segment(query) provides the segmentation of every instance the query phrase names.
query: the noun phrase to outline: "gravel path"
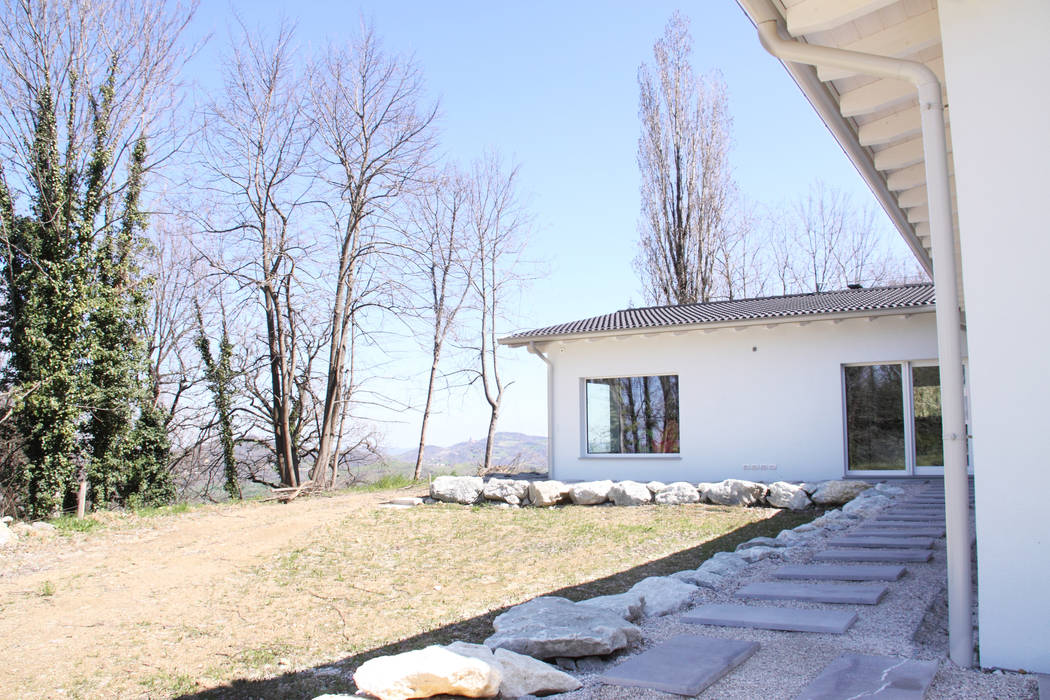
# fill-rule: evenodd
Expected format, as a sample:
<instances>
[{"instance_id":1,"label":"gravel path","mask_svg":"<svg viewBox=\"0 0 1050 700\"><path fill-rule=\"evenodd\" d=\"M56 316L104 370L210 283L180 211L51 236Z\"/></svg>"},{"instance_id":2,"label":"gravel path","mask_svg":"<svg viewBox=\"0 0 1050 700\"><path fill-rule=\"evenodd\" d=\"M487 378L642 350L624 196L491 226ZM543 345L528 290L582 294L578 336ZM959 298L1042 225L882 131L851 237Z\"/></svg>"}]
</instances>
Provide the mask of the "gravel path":
<instances>
[{"instance_id":1,"label":"gravel path","mask_svg":"<svg viewBox=\"0 0 1050 700\"><path fill-rule=\"evenodd\" d=\"M759 641L762 648L740 667L702 693L701 697L735 700L793 698L841 653L849 652L939 661L939 670L926 696L929 700L1004 699L1038 699L1037 676L1008 672L961 669L947 659L945 587L946 583L945 540L936 540L933 559L927 564L906 564L907 574L901 580L891 583L889 592L878 605L834 606L859 613L858 622L844 635L797 633L750 629L692 625L681 622L682 613L643 621L641 625L647 647L679 634L698 634L703 636ZM807 564L815 553L827 548L825 539L856 529L869 515L839 533L824 530L804 544L788 548L784 556L752 563L721 590L702 589L697 603L739 603L733 592L751 582L773 580L772 571L784 563ZM568 700L627 698L678 698L662 692L602 685L597 674L578 674L584 688L558 697ZM930 487L928 482L900 484L906 493L895 497L898 503ZM750 605L825 607L806 603L753 601Z\"/></svg>"}]
</instances>

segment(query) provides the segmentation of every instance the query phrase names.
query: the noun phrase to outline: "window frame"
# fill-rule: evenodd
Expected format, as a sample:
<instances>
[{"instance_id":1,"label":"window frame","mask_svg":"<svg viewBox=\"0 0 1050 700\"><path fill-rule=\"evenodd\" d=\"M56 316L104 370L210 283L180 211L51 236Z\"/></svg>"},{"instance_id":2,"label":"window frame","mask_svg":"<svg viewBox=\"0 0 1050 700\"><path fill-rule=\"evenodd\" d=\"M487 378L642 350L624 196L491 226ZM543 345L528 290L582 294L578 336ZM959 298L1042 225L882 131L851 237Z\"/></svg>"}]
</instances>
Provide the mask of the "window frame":
<instances>
[{"instance_id":1,"label":"window frame","mask_svg":"<svg viewBox=\"0 0 1050 700\"><path fill-rule=\"evenodd\" d=\"M586 460L614 460L631 459L654 460L681 460L683 451L681 426L683 422L683 413L682 398L683 394L681 373L674 371L653 371L629 373L592 375L581 377L579 382L580 409L579 458ZM618 453L590 453L588 447L588 419L587 382L614 379L627 379L659 376L675 376L678 381L678 412L679 434L678 452Z\"/></svg>"}]
</instances>

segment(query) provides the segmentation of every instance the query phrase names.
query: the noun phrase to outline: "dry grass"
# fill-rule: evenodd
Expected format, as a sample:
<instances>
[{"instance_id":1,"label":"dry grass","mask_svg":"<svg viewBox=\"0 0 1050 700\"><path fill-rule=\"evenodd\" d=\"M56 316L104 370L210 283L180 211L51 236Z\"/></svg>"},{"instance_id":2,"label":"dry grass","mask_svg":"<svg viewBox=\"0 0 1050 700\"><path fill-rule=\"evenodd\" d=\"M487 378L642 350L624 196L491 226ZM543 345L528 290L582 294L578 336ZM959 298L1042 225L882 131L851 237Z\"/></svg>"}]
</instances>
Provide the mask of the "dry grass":
<instances>
[{"instance_id":1,"label":"dry grass","mask_svg":"<svg viewBox=\"0 0 1050 700\"><path fill-rule=\"evenodd\" d=\"M491 633L491 618L507 607L551 592L575 599L622 591L641 578L695 567L716 551L732 549L739 541L801 523L815 515L707 506L619 508L571 507L544 510L443 506L396 510L376 507L394 492L344 494L281 505L250 504L199 509L187 513L112 520L94 529L25 542L0 571L0 638L17 641L0 652L0 697L148 697L303 697L351 689L347 673L370 656L459 639L478 642Z\"/></svg>"}]
</instances>

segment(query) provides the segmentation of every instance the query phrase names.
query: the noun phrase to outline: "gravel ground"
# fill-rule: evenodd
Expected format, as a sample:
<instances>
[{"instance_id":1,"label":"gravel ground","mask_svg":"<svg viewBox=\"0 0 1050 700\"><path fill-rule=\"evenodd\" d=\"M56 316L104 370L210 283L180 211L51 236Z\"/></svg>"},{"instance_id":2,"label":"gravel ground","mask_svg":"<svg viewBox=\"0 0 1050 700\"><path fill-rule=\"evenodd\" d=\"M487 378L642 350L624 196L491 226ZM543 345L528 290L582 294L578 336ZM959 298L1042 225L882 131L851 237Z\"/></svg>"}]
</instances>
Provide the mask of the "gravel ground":
<instances>
[{"instance_id":1,"label":"gravel ground","mask_svg":"<svg viewBox=\"0 0 1050 700\"><path fill-rule=\"evenodd\" d=\"M1006 699L1038 699L1037 676L1007 672L960 668L947 659L946 608L944 602L946 582L946 560L943 538L936 542L933 560L925 564L906 564L907 574L899 581L890 584L889 592L878 605L834 606L857 612L860 618L845 635L831 635L692 625L681 622L682 613L648 620L640 624L647 647L679 634L698 634L711 637L758 641L761 645L758 652L738 668L707 689L701 696L730 700L793 698L841 653L850 652L938 661L940 667L926 696L929 700ZM813 554L826 548L825 539L842 533L825 531L800 546L790 547L782 558L764 560L751 565L721 590L702 589L697 604L740 602L733 596L738 587L757 581L772 580L772 571L784 563L809 563ZM570 700L629 698L671 698L679 697L656 691L603 685L596 674L579 674L583 689L558 697ZM904 484L905 494L896 497L897 503L931 487L925 482ZM825 607L819 604L755 601L751 605ZM843 532L856 528L864 519Z\"/></svg>"}]
</instances>

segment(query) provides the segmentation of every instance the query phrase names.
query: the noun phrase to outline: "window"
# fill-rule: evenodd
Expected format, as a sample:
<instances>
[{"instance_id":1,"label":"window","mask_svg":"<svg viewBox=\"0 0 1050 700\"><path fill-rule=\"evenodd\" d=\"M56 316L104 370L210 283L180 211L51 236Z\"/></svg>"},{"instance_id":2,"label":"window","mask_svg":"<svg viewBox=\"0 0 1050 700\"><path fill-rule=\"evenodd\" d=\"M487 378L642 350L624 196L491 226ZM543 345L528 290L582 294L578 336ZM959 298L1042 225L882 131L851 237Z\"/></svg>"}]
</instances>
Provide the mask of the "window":
<instances>
[{"instance_id":1,"label":"window","mask_svg":"<svg viewBox=\"0 0 1050 700\"><path fill-rule=\"evenodd\" d=\"M585 384L586 449L588 454L628 454L679 453L679 395L677 374L618 378L586 379Z\"/></svg>"}]
</instances>

